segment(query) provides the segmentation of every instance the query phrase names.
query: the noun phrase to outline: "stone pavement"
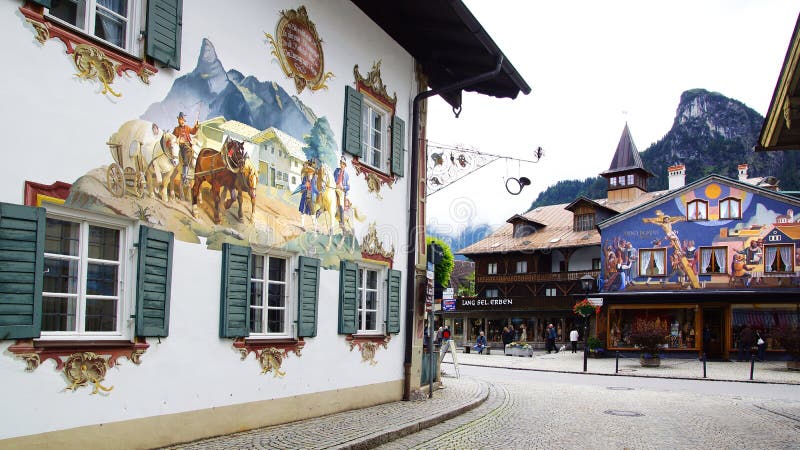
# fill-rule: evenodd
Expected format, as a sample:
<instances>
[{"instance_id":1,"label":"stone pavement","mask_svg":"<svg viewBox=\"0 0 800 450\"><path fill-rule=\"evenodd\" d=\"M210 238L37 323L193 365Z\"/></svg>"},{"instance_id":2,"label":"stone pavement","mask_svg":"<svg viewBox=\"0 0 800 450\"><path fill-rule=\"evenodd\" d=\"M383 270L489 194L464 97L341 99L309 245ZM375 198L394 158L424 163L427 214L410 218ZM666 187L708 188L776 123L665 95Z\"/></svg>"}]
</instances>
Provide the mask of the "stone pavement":
<instances>
[{"instance_id":1,"label":"stone pavement","mask_svg":"<svg viewBox=\"0 0 800 450\"><path fill-rule=\"evenodd\" d=\"M433 399L392 403L281 425L263 428L174 446L169 449L319 449L332 448L355 449L381 447L390 449L411 448L416 446L445 448L474 447L480 438L501 424L515 422L515 411L521 407L513 402L533 400L519 400L535 390L541 395L554 395L565 388L549 384L545 386L491 384L467 377L453 378L452 356L447 354L442 367L446 374L443 378L444 388L434 391ZM583 367L583 354L563 351L556 354L537 353L532 357L503 356L497 352L490 355L456 353L458 364L526 370L580 373ZM702 379L702 362L684 359L663 359L660 368L641 368L637 359L623 358L619 362L619 376L634 376L689 379ZM756 362L753 382L800 384L800 373L787 371L785 362ZM743 362L707 362L708 380L749 381L750 364ZM615 376L615 358L588 359L588 373ZM779 404L758 406L763 412L800 421L796 404L784 412ZM534 447L547 447L551 444L559 447L584 446L586 442L558 441L538 441ZM513 448L524 443L525 435L513 437L509 433L504 448ZM650 443L608 440L611 445L650 447ZM676 399L676 409L692 398ZM638 400L631 399L631 409L640 404ZM740 443L732 439L728 444L736 446ZM563 402L563 398L554 397L554 402ZM438 425L446 421L448 429ZM596 405L599 409L604 404L600 400ZM775 442L778 448L786 442ZM726 411L722 404L715 406ZM567 434L558 439L569 439ZM552 433L564 434L554 429ZM759 414L748 410L747 414Z\"/></svg>"}]
</instances>

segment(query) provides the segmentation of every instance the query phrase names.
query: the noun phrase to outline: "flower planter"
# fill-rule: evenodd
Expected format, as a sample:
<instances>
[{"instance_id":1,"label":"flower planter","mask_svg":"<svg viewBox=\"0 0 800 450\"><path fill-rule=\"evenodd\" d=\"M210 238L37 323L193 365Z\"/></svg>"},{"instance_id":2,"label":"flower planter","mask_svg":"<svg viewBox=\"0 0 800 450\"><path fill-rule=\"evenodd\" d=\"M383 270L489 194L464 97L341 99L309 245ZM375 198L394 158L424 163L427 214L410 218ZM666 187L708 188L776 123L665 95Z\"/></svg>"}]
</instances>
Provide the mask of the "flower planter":
<instances>
[{"instance_id":1,"label":"flower planter","mask_svg":"<svg viewBox=\"0 0 800 450\"><path fill-rule=\"evenodd\" d=\"M510 356L533 357L533 348L528 349L522 348L506 348L505 355Z\"/></svg>"},{"instance_id":2,"label":"flower planter","mask_svg":"<svg viewBox=\"0 0 800 450\"><path fill-rule=\"evenodd\" d=\"M640 365L643 367L659 367L661 362L661 361L660 357L650 357L646 358L642 356L641 358L640 356Z\"/></svg>"},{"instance_id":3,"label":"flower planter","mask_svg":"<svg viewBox=\"0 0 800 450\"><path fill-rule=\"evenodd\" d=\"M787 364L787 369L789 370L796 371L800 371L800 361L791 361L791 360L786 362Z\"/></svg>"}]
</instances>

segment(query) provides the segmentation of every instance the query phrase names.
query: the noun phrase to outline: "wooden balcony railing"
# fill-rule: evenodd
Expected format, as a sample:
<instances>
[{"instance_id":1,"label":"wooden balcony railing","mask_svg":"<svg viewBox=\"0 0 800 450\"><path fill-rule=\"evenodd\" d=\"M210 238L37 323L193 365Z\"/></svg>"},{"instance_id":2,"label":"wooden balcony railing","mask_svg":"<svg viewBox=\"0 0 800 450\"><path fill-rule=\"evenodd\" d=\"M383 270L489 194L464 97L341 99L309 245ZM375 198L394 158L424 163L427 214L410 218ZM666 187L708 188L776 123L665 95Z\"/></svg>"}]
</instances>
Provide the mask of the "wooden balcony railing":
<instances>
[{"instance_id":1,"label":"wooden balcony railing","mask_svg":"<svg viewBox=\"0 0 800 450\"><path fill-rule=\"evenodd\" d=\"M476 275L476 283L485 284L522 283L549 282L555 282L578 281L587 274L596 279L600 274L601 270L560 272L544 273L505 274L491 275Z\"/></svg>"}]
</instances>

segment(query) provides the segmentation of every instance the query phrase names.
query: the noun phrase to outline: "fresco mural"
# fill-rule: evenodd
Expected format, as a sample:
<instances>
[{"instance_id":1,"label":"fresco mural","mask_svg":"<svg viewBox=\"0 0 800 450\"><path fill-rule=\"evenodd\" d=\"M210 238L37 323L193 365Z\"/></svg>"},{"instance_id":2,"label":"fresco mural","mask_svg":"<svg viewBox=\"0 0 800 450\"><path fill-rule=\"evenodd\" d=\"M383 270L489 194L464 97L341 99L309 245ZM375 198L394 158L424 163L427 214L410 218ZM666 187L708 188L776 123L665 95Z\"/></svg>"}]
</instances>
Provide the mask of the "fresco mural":
<instances>
[{"instance_id":1,"label":"fresco mural","mask_svg":"<svg viewBox=\"0 0 800 450\"><path fill-rule=\"evenodd\" d=\"M718 289L723 288L775 288L800 286L800 251L797 244L800 239L800 216L795 218L793 211L799 207L794 199L778 194L761 194L715 178L672 199L668 199L603 230L602 274L601 285L603 291Z\"/></svg>"},{"instance_id":2,"label":"fresco mural","mask_svg":"<svg viewBox=\"0 0 800 450\"><path fill-rule=\"evenodd\" d=\"M142 220L153 226L175 232L176 239L203 244L217 250L226 242L252 246L256 250L268 247L300 252L321 258L323 267L337 268L341 258L360 259L365 251L373 252L384 262L388 253L374 235L375 223L370 224L368 234L356 237L355 224L368 220L350 196L350 161L342 154L326 117L319 117L296 96L291 96L275 81L263 81L233 69L225 69L210 40L203 39L196 68L176 80L163 100L153 104L140 117L121 124L107 141L111 156L107 164L89 171L75 182L66 201L67 206ZM309 88L322 88L326 75Z\"/></svg>"}]
</instances>

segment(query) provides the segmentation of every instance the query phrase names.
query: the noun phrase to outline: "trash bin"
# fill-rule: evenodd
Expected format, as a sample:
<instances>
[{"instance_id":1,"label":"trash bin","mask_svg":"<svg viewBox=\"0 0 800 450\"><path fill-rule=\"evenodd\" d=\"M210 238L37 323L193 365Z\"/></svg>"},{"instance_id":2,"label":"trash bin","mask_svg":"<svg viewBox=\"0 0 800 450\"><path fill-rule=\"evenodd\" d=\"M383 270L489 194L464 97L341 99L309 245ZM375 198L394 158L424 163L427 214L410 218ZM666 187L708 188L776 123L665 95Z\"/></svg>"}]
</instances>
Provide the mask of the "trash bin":
<instances>
[{"instance_id":1,"label":"trash bin","mask_svg":"<svg viewBox=\"0 0 800 450\"><path fill-rule=\"evenodd\" d=\"M470 348L469 344L466 344L464 348L464 353L469 354L470 352Z\"/></svg>"}]
</instances>

